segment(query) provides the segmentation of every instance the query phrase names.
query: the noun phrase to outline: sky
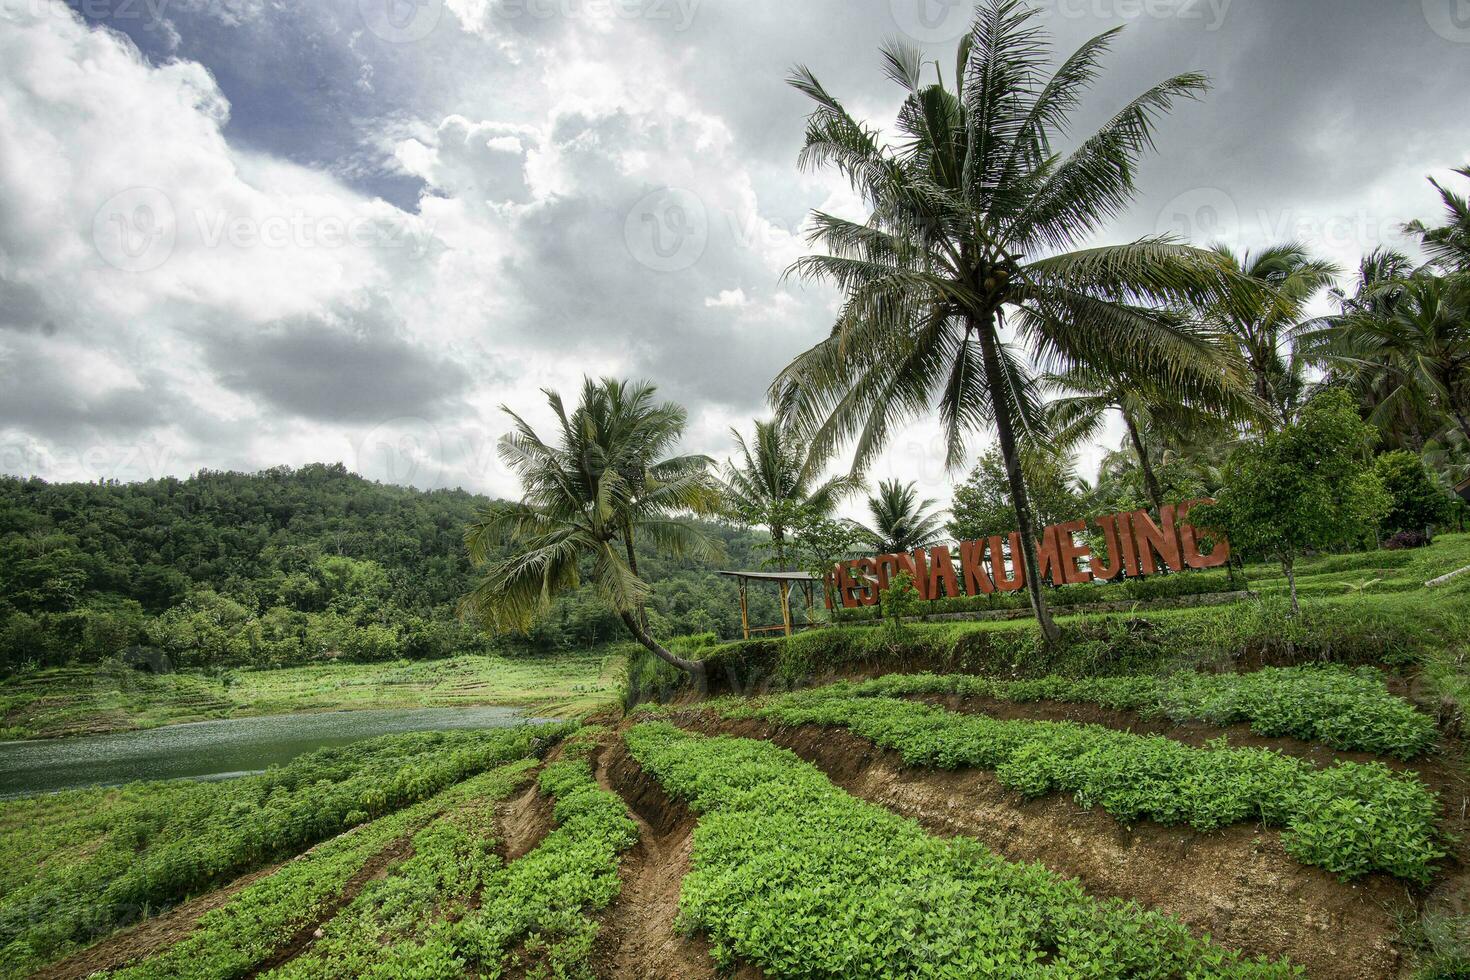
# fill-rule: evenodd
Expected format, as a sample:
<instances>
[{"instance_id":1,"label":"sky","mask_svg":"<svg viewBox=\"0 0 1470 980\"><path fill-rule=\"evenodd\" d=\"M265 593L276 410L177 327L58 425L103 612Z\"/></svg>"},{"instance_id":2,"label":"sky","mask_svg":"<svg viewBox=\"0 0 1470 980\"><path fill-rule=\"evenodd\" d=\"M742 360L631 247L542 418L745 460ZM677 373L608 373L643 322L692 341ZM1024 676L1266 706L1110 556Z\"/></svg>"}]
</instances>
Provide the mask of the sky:
<instances>
[{"instance_id":1,"label":"sky","mask_svg":"<svg viewBox=\"0 0 1470 980\"><path fill-rule=\"evenodd\" d=\"M785 76L804 63L861 118L888 127L902 95L881 73L876 49L888 37L914 40L948 66L971 9L952 0L0 0L0 472L57 480L140 479L338 460L371 479L516 496L518 483L494 452L508 406L543 426L549 418L541 388L572 393L584 375L648 378L690 411L687 450L728 457L731 426L748 430L778 369L829 331L838 298L830 289L782 275L807 250L802 227L813 208L861 218L857 199L836 175L797 169L807 105ZM1162 232L1243 249L1294 238L1349 270L1377 244L1406 248L1399 225L1439 210L1427 177L1470 162L1463 93L1470 89L1470 3L1465 0L1037 0L1060 57L1097 32L1125 24L1104 76L1075 120L1080 135L1151 84L1180 71L1206 71L1214 90L1163 122L1134 206L1097 239L1120 242ZM869 473L915 481L943 503L960 474L945 472L937 425L909 426ZM1085 476L1122 436L1118 427L1083 455Z\"/></svg>"}]
</instances>

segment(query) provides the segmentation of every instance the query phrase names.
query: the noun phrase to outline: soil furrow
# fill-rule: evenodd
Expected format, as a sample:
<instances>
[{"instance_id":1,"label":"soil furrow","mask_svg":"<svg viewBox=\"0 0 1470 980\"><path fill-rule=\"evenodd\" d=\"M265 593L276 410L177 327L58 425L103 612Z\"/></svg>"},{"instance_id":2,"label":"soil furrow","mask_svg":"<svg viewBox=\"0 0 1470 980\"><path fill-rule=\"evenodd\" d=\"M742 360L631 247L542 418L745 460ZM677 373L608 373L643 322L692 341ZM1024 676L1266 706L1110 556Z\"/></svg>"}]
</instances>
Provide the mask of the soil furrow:
<instances>
[{"instance_id":1,"label":"soil furrow","mask_svg":"<svg viewBox=\"0 0 1470 980\"><path fill-rule=\"evenodd\" d=\"M1224 946L1271 957L1288 956L1315 977L1380 979L1404 973L1403 957L1395 946L1395 910L1411 906L1412 898L1403 886L1381 875L1345 884L1321 869L1302 866L1285 853L1277 833L1239 825L1208 833L1144 822L1128 828L1100 810L1081 810L1069 799L1054 796L1029 801L1001 785L992 773L978 770L942 771L907 769L898 753L885 751L844 730L817 726L781 728L759 721L732 721L692 712L674 720L693 731L765 739L792 750L850 793L914 819L932 834L976 838L1010 861L1038 861L1059 875L1077 879L1093 896L1135 901L1175 916L1199 932L1207 932Z\"/></svg>"},{"instance_id":2,"label":"soil furrow","mask_svg":"<svg viewBox=\"0 0 1470 980\"><path fill-rule=\"evenodd\" d=\"M395 841L376 854L351 878L342 892L329 901L311 923L302 927L267 959L246 975L247 980L251 980L304 954L321 937L323 927L352 902L371 883L386 877L395 866L413 856L414 850L412 839L422 825Z\"/></svg>"},{"instance_id":3,"label":"soil furrow","mask_svg":"<svg viewBox=\"0 0 1470 980\"><path fill-rule=\"evenodd\" d=\"M726 975L717 970L704 940L679 934L674 927L682 881L689 868L695 819L683 804L674 800L628 755L620 737L598 751L595 769L598 784L622 797L640 830L640 842L621 858L621 894L602 919L595 963L603 980L709 980ZM745 965L732 975L748 980L763 976L756 968Z\"/></svg>"},{"instance_id":4,"label":"soil furrow","mask_svg":"<svg viewBox=\"0 0 1470 980\"><path fill-rule=\"evenodd\" d=\"M224 905L245 887L276 872L282 865L278 864L246 874L225 886L190 900L111 935L84 949L33 974L33 980L79 980L101 971L112 971L142 959L186 939L195 929L200 918L207 913Z\"/></svg>"}]
</instances>

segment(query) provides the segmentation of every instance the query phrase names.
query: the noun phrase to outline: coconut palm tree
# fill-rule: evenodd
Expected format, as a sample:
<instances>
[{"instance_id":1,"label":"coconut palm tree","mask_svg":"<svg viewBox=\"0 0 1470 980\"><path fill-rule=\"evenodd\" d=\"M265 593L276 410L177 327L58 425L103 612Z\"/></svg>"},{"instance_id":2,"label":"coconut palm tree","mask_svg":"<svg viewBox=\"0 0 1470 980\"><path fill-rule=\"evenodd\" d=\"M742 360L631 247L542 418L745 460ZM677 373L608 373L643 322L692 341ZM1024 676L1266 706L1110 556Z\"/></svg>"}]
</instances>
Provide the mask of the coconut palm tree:
<instances>
[{"instance_id":1,"label":"coconut palm tree","mask_svg":"<svg viewBox=\"0 0 1470 980\"><path fill-rule=\"evenodd\" d=\"M1253 394L1239 359L1223 353L1218 360L1221 372L1206 383L1171 384L1164 380L1112 375L1084 366L1044 376L1045 385L1064 394L1046 406L1055 446L1070 449L1095 440L1102 434L1109 416L1115 412L1122 419L1135 462L1139 468L1146 494L1157 511L1165 505L1164 490L1154 468L1155 457L1162 454L1163 446L1149 444L1167 433L1187 434L1209 428L1218 432L1258 417L1266 408Z\"/></svg>"},{"instance_id":2,"label":"coconut palm tree","mask_svg":"<svg viewBox=\"0 0 1470 980\"><path fill-rule=\"evenodd\" d=\"M1404 232L1418 237L1433 263L1446 271L1470 272L1470 199L1455 193L1431 177L1430 182L1439 194L1445 210L1443 224L1432 228L1417 219L1404 226ZM1470 178L1470 165L1453 171L1459 176Z\"/></svg>"},{"instance_id":3,"label":"coconut palm tree","mask_svg":"<svg viewBox=\"0 0 1470 980\"><path fill-rule=\"evenodd\" d=\"M1445 418L1470 441L1470 272L1441 276L1426 268L1404 278L1381 281L1353 305L1309 337L1315 356L1336 371L1363 386L1371 387L1377 399L1373 420L1384 426L1398 419Z\"/></svg>"},{"instance_id":4,"label":"coconut palm tree","mask_svg":"<svg viewBox=\"0 0 1470 980\"><path fill-rule=\"evenodd\" d=\"M857 524L859 531L876 551L885 554L903 553L930 546L941 537L944 528L941 512L933 510L938 502L932 499L919 500L915 483L901 484L897 479L880 482L877 493L867 499L872 521L870 525Z\"/></svg>"},{"instance_id":5,"label":"coconut palm tree","mask_svg":"<svg viewBox=\"0 0 1470 980\"><path fill-rule=\"evenodd\" d=\"M1156 307L1205 299L1218 270L1213 256L1166 238L1147 238L1121 245L1080 248L1134 198L1137 162L1153 145L1154 124L1180 100L1198 98L1208 87L1202 74L1183 74L1159 83L1130 101L1067 154L1055 149L1084 93L1100 75L1100 61L1117 31L1094 37L1052 70L1047 38L1034 22L1037 11L1016 0L983 0L963 41L950 80L912 45L892 41L881 50L886 75L906 93L891 144L860 122L804 67L793 72L792 84L814 102L800 161L805 168L832 167L848 180L870 210L864 222L816 212L808 240L826 251L799 259L790 273L835 284L846 298L829 338L799 356L777 377L770 392L780 414L810 443L819 462L855 440L853 471L859 473L900 427L938 410L951 469L966 462L966 436L993 427L1011 483L1032 606L1047 641L1059 638L1036 575L1035 529L1020 465L1019 442L1042 421L1029 359L1059 370L1082 364L1122 373L1177 378L1200 373L1209 347L1191 331L1156 313Z\"/></svg>"},{"instance_id":6,"label":"coconut palm tree","mask_svg":"<svg viewBox=\"0 0 1470 980\"><path fill-rule=\"evenodd\" d=\"M1332 284L1339 270L1331 263L1312 259L1303 244L1291 242L1271 246L1256 253L1235 254L1227 245L1215 245L1214 250L1229 273L1230 293L1204 306L1199 312L1213 327L1233 338L1251 373L1256 397L1269 407L1276 423L1291 419L1307 394L1306 364L1290 341L1309 321L1306 308L1317 294Z\"/></svg>"},{"instance_id":7,"label":"coconut palm tree","mask_svg":"<svg viewBox=\"0 0 1470 980\"><path fill-rule=\"evenodd\" d=\"M586 569L592 583L637 641L666 662L698 678L703 666L670 652L649 632L643 610L652 591L634 570L634 535L673 556L716 554L719 546L695 527L669 515L708 508L712 489L699 457L655 458L683 434L683 410L673 405L653 406L653 385L587 381L577 408L568 414L559 395L548 391L547 400L560 425L557 441L546 443L524 419L506 407L515 429L499 441L500 457L522 478L523 496L519 502L498 502L485 509L467 530L466 541L472 562L481 569L480 581L461 602L461 612L498 631L527 630L549 609L556 593L579 587Z\"/></svg>"},{"instance_id":8,"label":"coconut palm tree","mask_svg":"<svg viewBox=\"0 0 1470 980\"><path fill-rule=\"evenodd\" d=\"M1321 385L1346 385L1359 399L1366 417L1378 426L1388 447L1401 446L1420 453L1433 435L1443 429L1447 419L1412 387L1401 384L1401 374L1393 360L1385 358L1376 340L1363 345L1364 335L1348 329L1349 323L1387 320L1404 294L1403 284L1416 272L1413 262L1401 252L1379 247L1361 260L1352 294L1340 289L1332 290L1340 312L1307 324L1294 338L1294 345L1311 364L1327 371Z\"/></svg>"},{"instance_id":9,"label":"coconut palm tree","mask_svg":"<svg viewBox=\"0 0 1470 980\"><path fill-rule=\"evenodd\" d=\"M829 516L843 497L857 489L862 482L849 475L840 475L817 484L807 463L806 454L795 445L789 433L776 421L755 420L753 442L747 442L741 432L731 429L738 448L738 459L726 461L722 490L726 512L735 519L748 524L766 526L771 536L776 566L786 569L786 545L790 522L805 510L819 517Z\"/></svg>"}]
</instances>

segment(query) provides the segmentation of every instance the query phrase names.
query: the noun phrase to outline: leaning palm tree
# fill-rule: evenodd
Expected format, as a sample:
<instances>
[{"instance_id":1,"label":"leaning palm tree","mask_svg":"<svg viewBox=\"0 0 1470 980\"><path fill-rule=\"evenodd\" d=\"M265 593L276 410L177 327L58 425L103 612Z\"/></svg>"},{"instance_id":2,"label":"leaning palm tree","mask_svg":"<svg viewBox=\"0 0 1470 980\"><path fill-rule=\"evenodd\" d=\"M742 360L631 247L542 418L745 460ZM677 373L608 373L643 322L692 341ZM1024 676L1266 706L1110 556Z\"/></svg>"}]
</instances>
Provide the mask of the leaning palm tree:
<instances>
[{"instance_id":1,"label":"leaning palm tree","mask_svg":"<svg viewBox=\"0 0 1470 980\"><path fill-rule=\"evenodd\" d=\"M940 538L944 529L941 513L934 510L937 501L930 499L919 499L915 483L902 484L897 480L880 481L877 493L867 500L872 521L871 525L857 524L858 531L876 551L886 554L896 554L930 546Z\"/></svg>"},{"instance_id":2,"label":"leaning palm tree","mask_svg":"<svg viewBox=\"0 0 1470 980\"><path fill-rule=\"evenodd\" d=\"M638 500L652 488L679 485L689 492L688 509L701 514L713 513L719 503L714 484L707 475L713 461L705 455L666 455L678 445L687 424L687 411L673 401L655 402L656 386L647 381L631 382L607 377L596 381L586 378L576 415L576 423L584 429L589 466L595 470L614 468ZM638 574L634 529L630 526L622 529L628 563L634 574Z\"/></svg>"},{"instance_id":3,"label":"leaning palm tree","mask_svg":"<svg viewBox=\"0 0 1470 980\"><path fill-rule=\"evenodd\" d=\"M870 213L863 222L815 212L809 239L826 250L797 261L791 273L836 284L846 298L830 337L796 358L774 381L771 395L781 415L809 440L819 461L855 439L854 472L861 472L899 428L938 409L951 469L964 464L968 435L993 427L1011 486L1033 610L1048 642L1059 638L1037 576L1035 528L1020 464L1020 443L1042 420L1029 359L1058 370L1081 364L1130 374L1176 378L1198 374L1208 346L1191 331L1157 314L1154 308L1204 299L1219 270L1210 254L1163 237L1078 249L1134 198L1137 163L1153 145L1154 124L1180 100L1198 98L1208 87L1202 74L1181 74L1146 90L1067 154L1055 151L1082 96L1100 74L1100 60L1117 32L1104 32L1050 71L1049 45L1030 8L1017 0L984 0L959 48L952 84L913 46L893 41L881 50L887 76L906 91L892 144L857 119L805 68L796 69L791 82L815 103L800 160L805 167L833 166L861 194Z\"/></svg>"},{"instance_id":4,"label":"leaning palm tree","mask_svg":"<svg viewBox=\"0 0 1470 980\"><path fill-rule=\"evenodd\" d=\"M1410 222L1404 226L1404 231L1419 238L1432 263L1447 271L1470 272L1470 199L1456 193L1430 177L1430 182L1439 194L1444 207L1444 223L1433 228L1418 220ZM1457 175L1470 178L1470 165L1454 170Z\"/></svg>"},{"instance_id":5,"label":"leaning palm tree","mask_svg":"<svg viewBox=\"0 0 1470 980\"><path fill-rule=\"evenodd\" d=\"M1208 323L1233 338L1251 373L1256 397L1269 407L1276 422L1289 420L1304 400L1307 388L1304 359L1298 356L1291 339L1308 322L1307 309L1314 297L1332 284L1339 270L1332 263L1312 259L1303 244L1292 242L1271 246L1257 253L1237 254L1223 244L1213 248L1229 272L1230 293L1204 306L1200 312Z\"/></svg>"},{"instance_id":6,"label":"leaning palm tree","mask_svg":"<svg viewBox=\"0 0 1470 980\"><path fill-rule=\"evenodd\" d=\"M1238 359L1223 351L1217 361L1221 372L1204 383L1171 384L1165 379L1145 379L1113 375L1084 366L1044 376L1046 386L1064 393L1046 406L1054 446L1070 449L1096 440L1104 431L1108 418L1115 414L1122 420L1147 496L1157 511L1165 507L1164 490L1154 468L1155 457L1162 454L1163 446L1151 445L1158 433L1193 433L1209 428L1218 432L1257 418L1266 407L1253 395Z\"/></svg>"},{"instance_id":7,"label":"leaning palm tree","mask_svg":"<svg viewBox=\"0 0 1470 980\"><path fill-rule=\"evenodd\" d=\"M818 484L807 464L806 454L799 449L788 432L776 421L755 420L753 441L748 443L740 432L731 429L738 448L738 459L726 461L722 490L726 514L745 524L765 526L770 534L777 568L785 569L787 536L791 521L805 509L822 518L830 515L842 498L860 487L861 481L849 475L839 475Z\"/></svg>"},{"instance_id":8,"label":"leaning palm tree","mask_svg":"<svg viewBox=\"0 0 1470 980\"><path fill-rule=\"evenodd\" d=\"M522 478L522 501L493 503L467 528L466 541L472 562L483 571L477 586L461 601L461 614L478 619L493 631L526 631L549 610L556 593L580 586L586 569L595 588L639 643L663 660L697 678L702 676L702 664L674 655L651 635L643 611L652 590L634 570L632 543L635 535L667 554L706 556L717 553L718 545L692 525L670 515L708 507L710 484L702 469L685 456L661 461L646 456L683 433L682 410L649 423L652 431L629 424L629 419L648 416L626 409L651 402L652 386L629 388L588 381L577 409L568 414L558 394L545 393L560 426L556 443L546 443L522 417L505 408L515 427L499 443L500 457ZM648 399L628 398L616 410L615 397L646 392Z\"/></svg>"}]
</instances>

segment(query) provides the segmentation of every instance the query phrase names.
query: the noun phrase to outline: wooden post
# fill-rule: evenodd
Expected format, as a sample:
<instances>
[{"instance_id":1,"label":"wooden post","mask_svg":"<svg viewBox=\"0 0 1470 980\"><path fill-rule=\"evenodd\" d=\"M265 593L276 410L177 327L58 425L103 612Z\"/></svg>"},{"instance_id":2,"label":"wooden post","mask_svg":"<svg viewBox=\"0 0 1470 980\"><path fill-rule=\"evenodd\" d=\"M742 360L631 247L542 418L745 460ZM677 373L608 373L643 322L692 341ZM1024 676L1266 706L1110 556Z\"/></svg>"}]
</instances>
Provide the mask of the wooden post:
<instances>
[{"instance_id":1,"label":"wooden post","mask_svg":"<svg viewBox=\"0 0 1470 980\"><path fill-rule=\"evenodd\" d=\"M750 640L750 632L748 610L746 580L740 578L739 593L742 620L743 636L745 640Z\"/></svg>"},{"instance_id":2,"label":"wooden post","mask_svg":"<svg viewBox=\"0 0 1470 980\"><path fill-rule=\"evenodd\" d=\"M785 635L789 637L793 634L792 618L790 606L790 587L787 581L783 580L779 582L780 600Z\"/></svg>"}]
</instances>

